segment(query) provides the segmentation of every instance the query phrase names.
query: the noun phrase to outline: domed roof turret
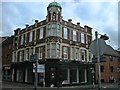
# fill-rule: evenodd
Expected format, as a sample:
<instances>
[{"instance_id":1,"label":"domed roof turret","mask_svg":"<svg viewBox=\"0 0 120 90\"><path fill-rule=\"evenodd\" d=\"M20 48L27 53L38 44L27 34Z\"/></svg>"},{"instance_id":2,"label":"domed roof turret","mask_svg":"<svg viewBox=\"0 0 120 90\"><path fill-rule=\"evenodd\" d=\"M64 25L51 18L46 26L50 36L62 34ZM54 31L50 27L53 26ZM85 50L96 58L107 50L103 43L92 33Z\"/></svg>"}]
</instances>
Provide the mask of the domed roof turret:
<instances>
[{"instance_id":1,"label":"domed roof turret","mask_svg":"<svg viewBox=\"0 0 120 90\"><path fill-rule=\"evenodd\" d=\"M62 6L58 3L54 1L55 2L51 2L48 6L48 7L55 6L60 7Z\"/></svg>"}]
</instances>

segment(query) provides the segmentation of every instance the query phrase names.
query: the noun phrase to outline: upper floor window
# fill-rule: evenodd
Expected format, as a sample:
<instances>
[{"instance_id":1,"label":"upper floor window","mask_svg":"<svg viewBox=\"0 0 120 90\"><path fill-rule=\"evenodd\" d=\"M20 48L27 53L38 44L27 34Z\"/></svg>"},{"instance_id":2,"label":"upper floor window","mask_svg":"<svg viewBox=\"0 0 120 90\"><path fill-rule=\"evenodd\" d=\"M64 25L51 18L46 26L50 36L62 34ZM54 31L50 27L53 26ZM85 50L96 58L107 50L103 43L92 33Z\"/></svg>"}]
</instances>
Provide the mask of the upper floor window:
<instances>
[{"instance_id":1,"label":"upper floor window","mask_svg":"<svg viewBox=\"0 0 120 90\"><path fill-rule=\"evenodd\" d=\"M114 69L113 66L110 66L110 72L113 72Z\"/></svg>"},{"instance_id":2,"label":"upper floor window","mask_svg":"<svg viewBox=\"0 0 120 90\"><path fill-rule=\"evenodd\" d=\"M40 28L39 37L39 39L42 39L43 37L43 28Z\"/></svg>"},{"instance_id":3,"label":"upper floor window","mask_svg":"<svg viewBox=\"0 0 120 90\"><path fill-rule=\"evenodd\" d=\"M13 57L12 62L17 62L16 53L15 51L13 54Z\"/></svg>"},{"instance_id":4,"label":"upper floor window","mask_svg":"<svg viewBox=\"0 0 120 90\"><path fill-rule=\"evenodd\" d=\"M69 47L65 46L63 48L63 53L64 59L68 59L68 48Z\"/></svg>"},{"instance_id":5,"label":"upper floor window","mask_svg":"<svg viewBox=\"0 0 120 90\"><path fill-rule=\"evenodd\" d=\"M85 62L85 50L81 50L81 58L82 62Z\"/></svg>"},{"instance_id":6,"label":"upper floor window","mask_svg":"<svg viewBox=\"0 0 120 90\"><path fill-rule=\"evenodd\" d=\"M20 51L19 54L19 62L22 62L24 58L23 55L23 51Z\"/></svg>"},{"instance_id":7,"label":"upper floor window","mask_svg":"<svg viewBox=\"0 0 120 90\"><path fill-rule=\"evenodd\" d=\"M41 59L42 59L43 55L43 47L42 46L38 48L38 58Z\"/></svg>"},{"instance_id":8,"label":"upper floor window","mask_svg":"<svg viewBox=\"0 0 120 90\"><path fill-rule=\"evenodd\" d=\"M68 29L64 27L63 34L64 39L68 39Z\"/></svg>"},{"instance_id":9,"label":"upper floor window","mask_svg":"<svg viewBox=\"0 0 120 90\"><path fill-rule=\"evenodd\" d=\"M81 33L81 43L85 43L85 40L84 33Z\"/></svg>"},{"instance_id":10,"label":"upper floor window","mask_svg":"<svg viewBox=\"0 0 120 90\"><path fill-rule=\"evenodd\" d=\"M49 25L48 23L47 31L47 33L46 31L47 36L60 36L60 24L56 23L50 23Z\"/></svg>"},{"instance_id":11,"label":"upper floor window","mask_svg":"<svg viewBox=\"0 0 120 90\"><path fill-rule=\"evenodd\" d=\"M26 60L29 60L29 48L27 48L26 51L25 55L26 53Z\"/></svg>"},{"instance_id":12,"label":"upper floor window","mask_svg":"<svg viewBox=\"0 0 120 90\"><path fill-rule=\"evenodd\" d=\"M24 35L23 33L20 37L20 45L23 45L24 41Z\"/></svg>"},{"instance_id":13,"label":"upper floor window","mask_svg":"<svg viewBox=\"0 0 120 90\"><path fill-rule=\"evenodd\" d=\"M101 70L101 72L104 72L104 66L100 66Z\"/></svg>"},{"instance_id":14,"label":"upper floor window","mask_svg":"<svg viewBox=\"0 0 120 90\"><path fill-rule=\"evenodd\" d=\"M79 57L79 49L74 47L72 47L71 51L72 49L71 53L72 52L71 54L72 58L70 59L78 61Z\"/></svg>"},{"instance_id":15,"label":"upper floor window","mask_svg":"<svg viewBox=\"0 0 120 90\"><path fill-rule=\"evenodd\" d=\"M54 12L52 16L52 19L53 21L56 20L56 13Z\"/></svg>"},{"instance_id":16,"label":"upper floor window","mask_svg":"<svg viewBox=\"0 0 120 90\"><path fill-rule=\"evenodd\" d=\"M33 32L30 32L29 35L29 42L32 42L32 36Z\"/></svg>"},{"instance_id":17,"label":"upper floor window","mask_svg":"<svg viewBox=\"0 0 120 90\"><path fill-rule=\"evenodd\" d=\"M58 43L48 43L47 46L47 57L50 58L48 57L53 58L59 58L60 56L60 44Z\"/></svg>"},{"instance_id":18,"label":"upper floor window","mask_svg":"<svg viewBox=\"0 0 120 90\"><path fill-rule=\"evenodd\" d=\"M73 31L73 41L77 41L76 31Z\"/></svg>"}]
</instances>

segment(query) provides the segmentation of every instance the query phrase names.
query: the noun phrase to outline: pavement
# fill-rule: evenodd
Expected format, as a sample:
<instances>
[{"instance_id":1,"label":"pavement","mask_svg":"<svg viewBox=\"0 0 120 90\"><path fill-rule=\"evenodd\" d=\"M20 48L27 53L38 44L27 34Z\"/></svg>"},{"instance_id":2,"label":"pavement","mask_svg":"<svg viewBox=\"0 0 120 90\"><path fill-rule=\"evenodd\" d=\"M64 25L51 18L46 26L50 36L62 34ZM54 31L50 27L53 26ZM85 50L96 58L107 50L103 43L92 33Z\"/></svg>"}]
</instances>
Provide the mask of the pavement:
<instances>
[{"instance_id":1,"label":"pavement","mask_svg":"<svg viewBox=\"0 0 120 90\"><path fill-rule=\"evenodd\" d=\"M2 90L34 90L34 85L30 84L18 83L17 82L3 81L2 84ZM95 86L91 85L84 85L74 86L62 87L56 88L58 87L51 87L53 88L49 87L45 87L45 88L38 86L38 89L36 90L59 90L57 89L62 90L98 90L98 85L96 84ZM102 85L100 86L102 86L101 90L120 90L120 85L119 85L116 83L102 83Z\"/></svg>"}]
</instances>

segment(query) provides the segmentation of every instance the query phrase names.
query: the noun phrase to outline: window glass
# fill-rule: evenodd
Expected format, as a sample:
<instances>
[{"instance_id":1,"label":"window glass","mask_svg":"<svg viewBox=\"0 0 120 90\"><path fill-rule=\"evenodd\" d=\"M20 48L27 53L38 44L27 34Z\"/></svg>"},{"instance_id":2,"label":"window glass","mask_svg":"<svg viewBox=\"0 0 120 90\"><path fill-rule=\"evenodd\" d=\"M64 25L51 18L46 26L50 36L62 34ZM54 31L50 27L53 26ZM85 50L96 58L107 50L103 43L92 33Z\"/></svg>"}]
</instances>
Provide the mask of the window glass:
<instances>
[{"instance_id":1,"label":"window glass","mask_svg":"<svg viewBox=\"0 0 120 90\"><path fill-rule=\"evenodd\" d=\"M64 59L68 59L68 48L69 47L65 46L63 48Z\"/></svg>"},{"instance_id":2,"label":"window glass","mask_svg":"<svg viewBox=\"0 0 120 90\"><path fill-rule=\"evenodd\" d=\"M30 32L29 35L29 42L32 42L32 32Z\"/></svg>"},{"instance_id":3,"label":"window glass","mask_svg":"<svg viewBox=\"0 0 120 90\"><path fill-rule=\"evenodd\" d=\"M85 62L85 50L82 50L81 53L81 58L82 62Z\"/></svg>"},{"instance_id":4,"label":"window glass","mask_svg":"<svg viewBox=\"0 0 120 90\"><path fill-rule=\"evenodd\" d=\"M68 39L68 33L67 28L64 27L64 32L63 30L64 33L64 37L63 35L64 39Z\"/></svg>"},{"instance_id":5,"label":"window glass","mask_svg":"<svg viewBox=\"0 0 120 90\"><path fill-rule=\"evenodd\" d=\"M72 53L71 57L72 55L72 60L76 59L75 58L75 53L74 55L75 51L75 50L72 46L72 51L71 55Z\"/></svg>"},{"instance_id":6,"label":"window glass","mask_svg":"<svg viewBox=\"0 0 120 90\"><path fill-rule=\"evenodd\" d=\"M74 41L78 40L76 38L76 31L73 31L73 41Z\"/></svg>"},{"instance_id":7,"label":"window glass","mask_svg":"<svg viewBox=\"0 0 120 90\"><path fill-rule=\"evenodd\" d=\"M79 50L80 49L76 48L76 60L78 60L79 56Z\"/></svg>"},{"instance_id":8,"label":"window glass","mask_svg":"<svg viewBox=\"0 0 120 90\"><path fill-rule=\"evenodd\" d=\"M85 43L84 36L83 32L82 34L81 32L81 43Z\"/></svg>"},{"instance_id":9,"label":"window glass","mask_svg":"<svg viewBox=\"0 0 120 90\"><path fill-rule=\"evenodd\" d=\"M42 39L43 37L43 28L40 28L40 38L38 39Z\"/></svg>"},{"instance_id":10,"label":"window glass","mask_svg":"<svg viewBox=\"0 0 120 90\"><path fill-rule=\"evenodd\" d=\"M55 57L60 57L60 44L58 43L50 43L48 44L47 45L47 57L52 57L50 58Z\"/></svg>"}]
</instances>

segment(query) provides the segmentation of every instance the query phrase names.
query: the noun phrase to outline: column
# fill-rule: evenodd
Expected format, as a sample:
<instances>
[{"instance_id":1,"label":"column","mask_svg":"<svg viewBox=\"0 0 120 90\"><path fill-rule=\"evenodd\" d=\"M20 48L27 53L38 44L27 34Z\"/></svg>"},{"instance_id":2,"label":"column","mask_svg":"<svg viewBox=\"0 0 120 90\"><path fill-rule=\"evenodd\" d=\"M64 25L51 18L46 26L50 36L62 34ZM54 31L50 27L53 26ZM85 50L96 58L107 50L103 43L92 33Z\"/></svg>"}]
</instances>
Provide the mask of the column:
<instances>
[{"instance_id":1,"label":"column","mask_svg":"<svg viewBox=\"0 0 120 90\"><path fill-rule=\"evenodd\" d=\"M14 69L12 69L12 82L14 82Z\"/></svg>"},{"instance_id":2,"label":"column","mask_svg":"<svg viewBox=\"0 0 120 90\"><path fill-rule=\"evenodd\" d=\"M67 73L67 79L70 84L70 68L68 68Z\"/></svg>"},{"instance_id":3,"label":"column","mask_svg":"<svg viewBox=\"0 0 120 90\"><path fill-rule=\"evenodd\" d=\"M26 67L25 72L25 82L27 82L28 71Z\"/></svg>"},{"instance_id":4,"label":"column","mask_svg":"<svg viewBox=\"0 0 120 90\"><path fill-rule=\"evenodd\" d=\"M79 83L79 69L77 67L77 73L76 71L77 75L77 83Z\"/></svg>"}]
</instances>

